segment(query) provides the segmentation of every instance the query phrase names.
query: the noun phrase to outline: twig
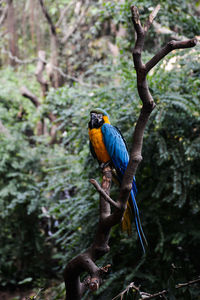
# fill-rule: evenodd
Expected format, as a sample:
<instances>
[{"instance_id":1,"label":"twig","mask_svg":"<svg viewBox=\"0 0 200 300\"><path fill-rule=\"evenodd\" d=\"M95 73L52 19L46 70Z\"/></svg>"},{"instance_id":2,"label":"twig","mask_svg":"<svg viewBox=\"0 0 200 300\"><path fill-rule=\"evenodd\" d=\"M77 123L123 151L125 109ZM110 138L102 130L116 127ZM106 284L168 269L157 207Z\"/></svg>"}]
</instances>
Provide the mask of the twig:
<instances>
[{"instance_id":1,"label":"twig","mask_svg":"<svg viewBox=\"0 0 200 300\"><path fill-rule=\"evenodd\" d=\"M113 298L111 299L113 300L117 299L119 296L121 300L122 298L123 300L123 295L129 291L129 289L133 289L137 291L139 294L140 292L140 288L136 286L135 286L134 282L131 282L126 289Z\"/></svg>"},{"instance_id":2,"label":"twig","mask_svg":"<svg viewBox=\"0 0 200 300\"><path fill-rule=\"evenodd\" d=\"M149 16L149 17L144 27L145 32L147 32L156 16L160 9L160 5L159 3L156 7Z\"/></svg>"},{"instance_id":3,"label":"twig","mask_svg":"<svg viewBox=\"0 0 200 300\"><path fill-rule=\"evenodd\" d=\"M72 6L73 2L74 1L70 2L69 3L61 12L60 17L55 26L56 26L56 28L60 26L68 9Z\"/></svg>"},{"instance_id":4,"label":"twig","mask_svg":"<svg viewBox=\"0 0 200 300\"><path fill-rule=\"evenodd\" d=\"M116 202L106 194L104 190L103 190L95 179L91 179L89 180L92 185L93 183L93 185L99 193L103 196L105 200L111 204L113 206L118 209L120 208L117 202Z\"/></svg>"},{"instance_id":5,"label":"twig","mask_svg":"<svg viewBox=\"0 0 200 300\"><path fill-rule=\"evenodd\" d=\"M41 104L37 97L38 96L35 96L30 90L29 91L27 87L23 86L24 87L21 87L20 91L22 95L23 96L29 99L30 99L34 106L38 108Z\"/></svg>"},{"instance_id":6,"label":"twig","mask_svg":"<svg viewBox=\"0 0 200 300\"><path fill-rule=\"evenodd\" d=\"M55 25L54 25L52 20L44 4L44 1L43 0L39 0L43 13L50 27L51 31L52 34L55 35L56 35L56 29Z\"/></svg>"},{"instance_id":7,"label":"twig","mask_svg":"<svg viewBox=\"0 0 200 300\"><path fill-rule=\"evenodd\" d=\"M8 55L8 57L17 63L22 64L29 64L33 63L38 60L38 58L34 58L29 60L22 60L16 56L12 55L13 54L9 51L1 47L1 52Z\"/></svg>"},{"instance_id":8,"label":"twig","mask_svg":"<svg viewBox=\"0 0 200 300\"><path fill-rule=\"evenodd\" d=\"M193 280L186 283L180 283L175 286L177 289L188 286L193 284L198 283L200 282L200 278Z\"/></svg>"},{"instance_id":9,"label":"twig","mask_svg":"<svg viewBox=\"0 0 200 300\"><path fill-rule=\"evenodd\" d=\"M59 72L62 77L68 79L72 80L80 84L81 85L89 87L96 87L97 89L98 85L92 84L94 85L88 84L86 83L77 78L67 74L62 71L62 69L56 66L51 64L52 69L53 69ZM47 63L46 59L44 62Z\"/></svg>"},{"instance_id":10,"label":"twig","mask_svg":"<svg viewBox=\"0 0 200 300\"><path fill-rule=\"evenodd\" d=\"M43 76L43 73L46 63L45 59L46 55L45 51L39 51L38 54L38 61L35 73L37 79L41 86L42 90L43 97L45 97L47 95L48 89L48 83Z\"/></svg>"},{"instance_id":11,"label":"twig","mask_svg":"<svg viewBox=\"0 0 200 300\"><path fill-rule=\"evenodd\" d=\"M192 39L183 41L177 41L173 40L167 43L167 45L160 50L155 56L146 63L145 68L145 72L147 73L163 58L169 53L175 49L181 49L190 48L196 46L197 42L197 39L195 38Z\"/></svg>"},{"instance_id":12,"label":"twig","mask_svg":"<svg viewBox=\"0 0 200 300\"><path fill-rule=\"evenodd\" d=\"M89 2L90 1L86 0L85 6L82 11L80 15L76 20L75 23L71 26L72 27L68 29L66 35L63 37L62 42L62 43L66 43L71 36L77 28L79 24L81 24L82 21L89 6Z\"/></svg>"},{"instance_id":13,"label":"twig","mask_svg":"<svg viewBox=\"0 0 200 300\"><path fill-rule=\"evenodd\" d=\"M94 84L88 84L77 78L68 74L64 73L62 69L56 66L51 64L51 68L54 70L58 71L62 77L68 79L68 80L72 80L78 83L83 86L90 87L98 88L98 85ZM2 53L8 54L9 58L15 61L16 63L21 64L30 64L38 61L39 59L39 58L34 58L30 60L22 60L17 57L18 56L13 56L11 52L3 48L1 49ZM47 65L48 63L49 62L45 59L41 57L40 58L40 60L45 64Z\"/></svg>"},{"instance_id":14,"label":"twig","mask_svg":"<svg viewBox=\"0 0 200 300\"><path fill-rule=\"evenodd\" d=\"M125 290L120 293L111 300L114 300L118 298L118 297L122 297L125 293L129 291L129 289L133 289L137 291L142 297L142 299L143 299L147 300L156 298L168 294L168 290L164 290L153 294L151 294L144 292L140 291L140 287L135 286L134 282L133 282L129 284ZM181 283L176 285L175 288L177 289L189 286L200 282L200 278L193 280L186 283Z\"/></svg>"},{"instance_id":15,"label":"twig","mask_svg":"<svg viewBox=\"0 0 200 300\"><path fill-rule=\"evenodd\" d=\"M168 291L167 290L163 290L163 291L153 294L144 298L146 300L147 300L159 297L164 295L168 293Z\"/></svg>"}]
</instances>

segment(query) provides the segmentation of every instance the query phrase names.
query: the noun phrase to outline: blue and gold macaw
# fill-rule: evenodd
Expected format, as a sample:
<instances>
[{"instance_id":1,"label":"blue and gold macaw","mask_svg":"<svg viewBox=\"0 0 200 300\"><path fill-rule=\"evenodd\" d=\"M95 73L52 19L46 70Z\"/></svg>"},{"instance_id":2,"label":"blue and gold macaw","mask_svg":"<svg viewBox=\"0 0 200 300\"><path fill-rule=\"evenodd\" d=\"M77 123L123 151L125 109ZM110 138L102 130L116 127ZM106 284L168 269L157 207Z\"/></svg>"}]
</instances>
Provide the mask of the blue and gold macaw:
<instances>
[{"instance_id":1,"label":"blue and gold macaw","mask_svg":"<svg viewBox=\"0 0 200 300\"><path fill-rule=\"evenodd\" d=\"M88 124L89 129L90 149L93 156L98 160L101 165L106 163L111 162L116 171L119 182L121 182L129 161L129 155L127 149L126 144L123 137L118 129L110 124L109 117L107 113L102 109L98 108L90 111L90 120ZM131 225L134 214L136 227L141 244L144 252L145 252L144 242L146 245L147 243L141 224L138 207L135 198L137 191L135 179L133 177L133 181L131 193L123 218L122 223L122 230L127 232L129 235L131 232Z\"/></svg>"}]
</instances>

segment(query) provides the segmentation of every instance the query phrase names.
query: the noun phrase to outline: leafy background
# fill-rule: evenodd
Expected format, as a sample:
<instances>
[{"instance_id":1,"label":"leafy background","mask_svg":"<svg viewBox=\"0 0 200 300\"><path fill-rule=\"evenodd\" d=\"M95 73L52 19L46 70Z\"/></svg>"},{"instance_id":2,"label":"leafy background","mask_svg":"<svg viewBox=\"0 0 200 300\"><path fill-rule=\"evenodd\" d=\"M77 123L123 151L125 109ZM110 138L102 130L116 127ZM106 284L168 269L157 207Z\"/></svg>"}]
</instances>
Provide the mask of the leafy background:
<instances>
[{"instance_id":1,"label":"leafy background","mask_svg":"<svg viewBox=\"0 0 200 300\"><path fill-rule=\"evenodd\" d=\"M110 115L112 124L119 127L130 147L132 134L141 106L137 93L136 80L131 54L134 36L130 18L130 1L90 1L90 7L86 14L85 23L69 39L68 52L63 48L60 55L61 67L66 68L67 61L69 76L77 76L78 81L68 80L58 89L51 89L38 111L27 99L22 97L19 90L22 85L26 85L40 97L40 88L34 76L35 63L10 67L3 53L1 59L0 90L0 118L7 131L0 134L0 290L32 289L36 291L41 290L39 298L44 299L64 299L64 286L62 282L62 272L67 262L75 255L86 249L93 239L98 218L98 207L99 197L89 182L90 177L96 178L100 183L101 177L98 166L89 153L87 126L90 109L97 106L106 109ZM174 288L176 283L189 281L198 277L200 273L199 257L200 237L199 221L200 213L199 197L200 191L199 171L200 167L200 50L199 45L194 49L175 51L154 68L148 76L149 86L157 105L151 117L145 132L143 151L143 160L137 174L138 195L137 200L140 210L143 227L149 244L147 253L144 258L135 231L130 239L120 231L120 225L113 228L110 241L111 251L98 262L99 266L110 263L112 267L103 284L95 294L86 294L84 299L111 299L118 294L133 280L142 290L152 293L165 289L169 290L168 299L199 299L200 290L198 285L178 290ZM179 34L189 38L199 34L199 1L174 1L159 1L161 8L156 21ZM45 116L52 111L56 116L58 142L49 146L49 136L36 136L36 124L41 117ZM147 39L143 58L146 62L171 36L156 33L152 26ZM28 42L30 38L30 29L27 24L26 34L18 39L18 46L23 59L34 57L36 52L36 45ZM46 1L45 3L53 20L57 18L61 9L72 1ZM144 20L158 1L141 1L136 3L141 13L141 20ZM48 54L49 31L43 18L39 22L43 36L43 46ZM126 38L117 36L112 30L112 26L126 28ZM120 51L115 59L109 49L107 41L111 41ZM21 0L15 8L20 17L25 2ZM115 199L119 187L112 185L111 196ZM18 116L20 105L26 111L21 120ZM68 22L74 22L73 9L68 17ZM18 33L24 30L22 26L18 26ZM134 300L134 294L128 296Z\"/></svg>"}]
</instances>

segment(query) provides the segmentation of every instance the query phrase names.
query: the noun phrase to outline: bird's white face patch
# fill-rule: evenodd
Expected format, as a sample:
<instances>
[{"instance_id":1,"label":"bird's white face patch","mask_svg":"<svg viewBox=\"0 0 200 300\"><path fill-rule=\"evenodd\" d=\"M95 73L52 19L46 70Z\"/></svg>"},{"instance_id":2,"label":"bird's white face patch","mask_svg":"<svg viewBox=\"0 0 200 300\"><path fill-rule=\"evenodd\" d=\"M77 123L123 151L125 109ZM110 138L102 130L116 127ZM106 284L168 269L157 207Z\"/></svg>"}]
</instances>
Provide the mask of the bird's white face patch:
<instances>
[{"instance_id":1,"label":"bird's white face patch","mask_svg":"<svg viewBox=\"0 0 200 300\"><path fill-rule=\"evenodd\" d=\"M96 113L92 112L91 115L91 117L93 117L100 121L103 119L103 114L99 113Z\"/></svg>"}]
</instances>

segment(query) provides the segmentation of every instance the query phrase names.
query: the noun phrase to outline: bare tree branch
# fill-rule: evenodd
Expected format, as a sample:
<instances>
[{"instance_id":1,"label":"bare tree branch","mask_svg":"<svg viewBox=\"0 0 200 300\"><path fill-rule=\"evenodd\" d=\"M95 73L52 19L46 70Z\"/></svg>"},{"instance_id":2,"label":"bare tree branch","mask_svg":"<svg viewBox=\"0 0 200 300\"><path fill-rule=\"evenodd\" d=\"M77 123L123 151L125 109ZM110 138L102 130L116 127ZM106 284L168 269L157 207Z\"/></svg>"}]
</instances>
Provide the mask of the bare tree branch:
<instances>
[{"instance_id":1,"label":"bare tree branch","mask_svg":"<svg viewBox=\"0 0 200 300\"><path fill-rule=\"evenodd\" d=\"M133 25L137 35L135 46L133 50L133 59L137 77L137 83L138 93L143 105L133 133L133 139L129 163L125 172L117 202L113 201L109 196L112 176L111 168L108 166L103 169L103 175L102 184L101 188L95 180L89 180L96 188L100 194L100 203L99 222L96 235L93 243L84 253L80 254L71 260L67 265L64 272L64 276L66 288L67 300L80 300L84 292L88 287L92 290L97 290L102 281L102 276L101 269L96 266L95 261L109 251L109 244L108 246L111 228L116 224L121 222L131 191L133 178L142 159L142 151L144 131L145 129L151 113L155 107L155 104L149 89L146 77L150 69L154 66L168 53L174 49L186 48L195 46L196 42L196 39L182 42L172 42L159 52L145 65L142 60L142 54L145 36L160 7L158 5L151 14L144 27L141 24L138 9L134 6L131 7ZM83 271L87 271L90 275L86 281L80 282L80 275ZM112 205L116 208L112 213L110 205Z\"/></svg>"},{"instance_id":2,"label":"bare tree branch","mask_svg":"<svg viewBox=\"0 0 200 300\"><path fill-rule=\"evenodd\" d=\"M58 49L59 51L58 40L56 31L56 27L53 22L44 4L44 2L43 0L39 0L42 10L43 13L49 25L50 30L51 34L51 65L59 66L58 65ZM58 72L56 71L51 73L51 82L53 87L58 88L60 85L60 77Z\"/></svg>"},{"instance_id":3,"label":"bare tree branch","mask_svg":"<svg viewBox=\"0 0 200 300\"><path fill-rule=\"evenodd\" d=\"M134 282L131 282L124 291L123 291L119 294L113 298L111 299L114 300L115 300L120 297L121 300L123 296L123 295L127 293L128 291L129 293L129 289L133 289L139 293L140 292L139 287L135 286Z\"/></svg>"},{"instance_id":4,"label":"bare tree branch","mask_svg":"<svg viewBox=\"0 0 200 300\"><path fill-rule=\"evenodd\" d=\"M42 90L43 97L45 97L47 95L48 89L48 83L43 76L43 72L45 68L46 62L46 56L45 51L39 51L38 54L38 61L35 73L37 79L41 86Z\"/></svg>"},{"instance_id":5,"label":"bare tree branch","mask_svg":"<svg viewBox=\"0 0 200 300\"><path fill-rule=\"evenodd\" d=\"M145 68L146 73L147 73L163 58L169 53L174 50L176 49L180 49L189 48L196 46L197 42L197 39L195 38L192 39L184 41L175 41L173 40L167 43L167 45L163 48L147 63L146 62Z\"/></svg>"},{"instance_id":6,"label":"bare tree branch","mask_svg":"<svg viewBox=\"0 0 200 300\"><path fill-rule=\"evenodd\" d=\"M27 87L23 86L24 87L21 87L20 91L22 95L23 96L27 98L32 102L34 106L38 108L41 104L37 97L38 96L35 96L30 90L29 91Z\"/></svg>"},{"instance_id":7,"label":"bare tree branch","mask_svg":"<svg viewBox=\"0 0 200 300\"><path fill-rule=\"evenodd\" d=\"M90 179L90 183L93 184L93 185L96 189L104 198L107 202L108 202L114 207L118 209L119 209L119 206L117 202L116 202L108 196L105 192L100 186L95 179Z\"/></svg>"},{"instance_id":8,"label":"bare tree branch","mask_svg":"<svg viewBox=\"0 0 200 300\"><path fill-rule=\"evenodd\" d=\"M144 31L147 32L149 29L153 21L157 15L158 11L159 13L160 8L160 4L159 3L156 7L149 16L149 17L144 27Z\"/></svg>"},{"instance_id":9,"label":"bare tree branch","mask_svg":"<svg viewBox=\"0 0 200 300\"><path fill-rule=\"evenodd\" d=\"M152 294L147 293L140 290L140 287L135 286L134 282L131 282L127 287L127 288L120 293L115 297L111 300L116 300L118 298L122 299L122 296L129 292L130 289L134 289L137 293L138 292L141 297L141 299L149 300L150 299L154 299L158 297L163 296L167 294L168 294L168 290L166 289L162 291ZM175 289L177 289L189 286L195 284L200 283L200 278L194 280L184 283L175 285Z\"/></svg>"},{"instance_id":10,"label":"bare tree branch","mask_svg":"<svg viewBox=\"0 0 200 300\"><path fill-rule=\"evenodd\" d=\"M62 42L62 43L66 43L71 36L75 31L77 28L82 22L85 16L85 12L86 13L89 6L89 1L87 0L86 1L84 8L83 8L81 13L79 17L78 17L74 23L75 24L72 24L70 28L68 28L66 35L63 37Z\"/></svg>"},{"instance_id":11,"label":"bare tree branch","mask_svg":"<svg viewBox=\"0 0 200 300\"><path fill-rule=\"evenodd\" d=\"M56 35L56 28L46 8L44 4L44 1L43 0L39 0L43 13L50 27L51 33L54 35Z\"/></svg>"},{"instance_id":12,"label":"bare tree branch","mask_svg":"<svg viewBox=\"0 0 200 300\"><path fill-rule=\"evenodd\" d=\"M142 150L144 131L149 118L151 113L155 107L155 104L149 89L146 77L151 68L157 64L164 56L174 49L188 48L196 45L197 41L195 38L188 41L178 42L172 41L165 47L159 52L148 62L144 65L141 55L144 45L145 34L147 33L146 29L148 29L154 17L157 13L159 9L159 6L157 6L150 16L148 24L144 30L139 20L139 13L136 7L132 6L131 8L133 25L134 25L137 34L137 38L133 52L133 59L137 76L137 86L139 95L141 100L143 104L134 132L133 137L133 142L130 157L129 163L123 179L120 196L118 200L120 202L127 202L132 185L132 180L136 173L138 166L142 159Z\"/></svg>"},{"instance_id":13,"label":"bare tree branch","mask_svg":"<svg viewBox=\"0 0 200 300\"><path fill-rule=\"evenodd\" d=\"M102 195L100 198L100 214L98 227L96 235L93 243L84 253L80 254L71 260L67 265L64 271L64 277L67 294L67 300L80 300L85 290L88 288L93 291L98 289L102 281L102 268L97 267L94 262L102 256L109 251L108 241L109 239L110 230L105 230L103 223L105 217L110 214L110 205L106 201ZM111 183L112 175L111 168L108 166L103 169L102 189L109 195ZM84 271L89 272L90 276L86 281L80 282L80 274Z\"/></svg>"},{"instance_id":14,"label":"bare tree branch","mask_svg":"<svg viewBox=\"0 0 200 300\"><path fill-rule=\"evenodd\" d=\"M57 22L55 26L56 28L60 26L63 20L66 13L72 5L73 3L74 2L69 2L69 4L63 9L62 9L59 20Z\"/></svg>"},{"instance_id":15,"label":"bare tree branch","mask_svg":"<svg viewBox=\"0 0 200 300\"><path fill-rule=\"evenodd\" d=\"M0 46L1 50L2 53L7 54L9 58L15 61L16 63L21 64L27 64L31 63L30 64L38 60L39 59L35 58L28 60L22 60L18 57L17 56L13 56L11 52Z\"/></svg>"},{"instance_id":16,"label":"bare tree branch","mask_svg":"<svg viewBox=\"0 0 200 300\"><path fill-rule=\"evenodd\" d=\"M28 60L22 60L17 57L18 56L13 56L11 52L4 49L5 48L0 47L2 52L3 53L7 54L9 57L10 58L16 62L16 63L21 64L27 64L31 63L36 62L40 59L44 64L45 65L49 65L48 61L45 59L40 55L40 58L35 58ZM59 73L62 77L67 79L70 80L77 82L81 85L89 87L93 87L97 88L98 86L99 85L93 84L89 84L84 82L80 79L73 76L69 75L65 73L64 73L62 69L56 66L51 64L51 68Z\"/></svg>"},{"instance_id":17,"label":"bare tree branch","mask_svg":"<svg viewBox=\"0 0 200 300\"><path fill-rule=\"evenodd\" d=\"M186 283L180 283L175 286L177 289L188 286L198 283L200 283L200 278L193 280Z\"/></svg>"}]
</instances>

